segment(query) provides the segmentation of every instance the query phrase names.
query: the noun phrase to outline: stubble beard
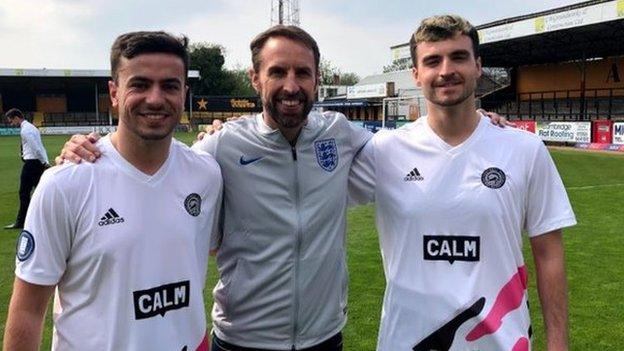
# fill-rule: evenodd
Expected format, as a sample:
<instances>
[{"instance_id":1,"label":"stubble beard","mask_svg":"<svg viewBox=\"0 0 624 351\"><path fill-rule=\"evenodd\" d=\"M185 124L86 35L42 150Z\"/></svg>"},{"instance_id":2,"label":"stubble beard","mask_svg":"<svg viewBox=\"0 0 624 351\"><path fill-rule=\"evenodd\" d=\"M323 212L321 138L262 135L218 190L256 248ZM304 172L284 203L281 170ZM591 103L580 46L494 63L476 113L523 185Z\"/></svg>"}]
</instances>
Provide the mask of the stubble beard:
<instances>
[{"instance_id":1,"label":"stubble beard","mask_svg":"<svg viewBox=\"0 0 624 351\"><path fill-rule=\"evenodd\" d=\"M448 99L440 98L436 95L436 87L432 87L429 93L426 97L429 101L436 105L443 107L452 107L457 106L463 103L470 98L474 98L475 91L476 89L477 81L476 81L468 86L464 80L464 88L461 94L458 98L449 100Z\"/></svg>"},{"instance_id":2,"label":"stubble beard","mask_svg":"<svg viewBox=\"0 0 624 351\"><path fill-rule=\"evenodd\" d=\"M439 99L433 94L429 98L430 101L434 104L443 107L451 107L459 105L466 101L468 99L474 96L474 90L470 91L464 91L464 92L459 98L450 100L443 99Z\"/></svg>"}]
</instances>

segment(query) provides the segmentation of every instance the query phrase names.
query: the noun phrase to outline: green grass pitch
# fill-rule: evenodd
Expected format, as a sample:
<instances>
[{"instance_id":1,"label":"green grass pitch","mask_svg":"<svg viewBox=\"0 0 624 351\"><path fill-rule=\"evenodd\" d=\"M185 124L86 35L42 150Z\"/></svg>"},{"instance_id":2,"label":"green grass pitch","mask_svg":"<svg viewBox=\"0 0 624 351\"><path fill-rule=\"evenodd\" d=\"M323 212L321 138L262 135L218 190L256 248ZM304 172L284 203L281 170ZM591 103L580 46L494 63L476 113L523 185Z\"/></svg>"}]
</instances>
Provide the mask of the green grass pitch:
<instances>
[{"instance_id":1,"label":"green grass pitch","mask_svg":"<svg viewBox=\"0 0 624 351\"><path fill-rule=\"evenodd\" d=\"M565 231L565 245L569 287L570 309L570 344L572 350L621 350L624 342L624 236L624 205L624 155L553 150L551 152L565 183L577 217L579 225ZM348 260L350 275L349 306L349 320L345 329L345 350L350 351L374 350L384 287L384 280L374 222L374 206L363 206L349 210L348 219ZM17 192L21 162L19 158L19 139L15 137L0 137L0 224L4 225L14 221L18 201ZM0 232L0 344L2 339L13 278L16 230L5 230ZM525 255L529 267L531 312L534 329L533 350L545 350L544 331L535 285L535 279L530 250L525 240ZM51 155L57 154L67 136L44 136L44 143ZM216 269L213 260L209 266L209 278L205 292L207 305L211 304L211 290L216 281ZM51 317L48 311L42 349L49 349L51 334ZM179 139L188 142L194 137L189 134L177 134Z\"/></svg>"}]
</instances>

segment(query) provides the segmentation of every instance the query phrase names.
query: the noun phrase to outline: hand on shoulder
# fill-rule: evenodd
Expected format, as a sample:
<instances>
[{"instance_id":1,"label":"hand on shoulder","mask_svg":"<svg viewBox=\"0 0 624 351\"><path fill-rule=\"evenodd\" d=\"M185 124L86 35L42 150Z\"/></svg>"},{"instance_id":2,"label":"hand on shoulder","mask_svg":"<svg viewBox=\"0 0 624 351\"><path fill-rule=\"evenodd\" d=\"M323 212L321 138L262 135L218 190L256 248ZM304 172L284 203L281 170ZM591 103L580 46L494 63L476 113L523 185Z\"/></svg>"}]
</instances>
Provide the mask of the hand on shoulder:
<instances>
[{"instance_id":1,"label":"hand on shoulder","mask_svg":"<svg viewBox=\"0 0 624 351\"><path fill-rule=\"evenodd\" d=\"M60 154L55 159L55 164L59 165L65 162L66 160L73 163L79 163L83 160L90 162L95 162L101 155L101 153L95 144L101 137L98 133L94 132L87 135L79 134L74 134L65 144Z\"/></svg>"}]
</instances>

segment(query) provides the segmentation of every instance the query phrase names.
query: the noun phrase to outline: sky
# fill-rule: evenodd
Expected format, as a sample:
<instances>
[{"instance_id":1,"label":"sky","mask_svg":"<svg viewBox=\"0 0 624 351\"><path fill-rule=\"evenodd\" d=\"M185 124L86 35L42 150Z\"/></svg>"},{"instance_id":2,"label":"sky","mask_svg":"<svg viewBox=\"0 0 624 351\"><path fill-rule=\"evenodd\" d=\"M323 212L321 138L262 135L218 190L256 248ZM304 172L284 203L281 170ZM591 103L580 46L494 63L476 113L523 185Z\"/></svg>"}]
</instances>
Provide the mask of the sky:
<instances>
[{"instance_id":1,"label":"sky","mask_svg":"<svg viewBox=\"0 0 624 351\"><path fill-rule=\"evenodd\" d=\"M231 68L248 68L250 64L249 42L259 33L271 25L271 0L9 0L0 0L0 68L71 69L109 69L109 49L117 36L126 32L140 30L165 30L174 34L185 34L193 43L206 42L223 46L226 51L226 67ZM362 77L382 72L383 66L391 63L390 46L406 43L411 33L423 18L437 14L455 13L467 18L474 26L502 19L554 8L580 2L565 0L471 0L467 1L383 0L300 0L300 25L318 41L322 57L330 61L343 72L354 72Z\"/></svg>"}]
</instances>

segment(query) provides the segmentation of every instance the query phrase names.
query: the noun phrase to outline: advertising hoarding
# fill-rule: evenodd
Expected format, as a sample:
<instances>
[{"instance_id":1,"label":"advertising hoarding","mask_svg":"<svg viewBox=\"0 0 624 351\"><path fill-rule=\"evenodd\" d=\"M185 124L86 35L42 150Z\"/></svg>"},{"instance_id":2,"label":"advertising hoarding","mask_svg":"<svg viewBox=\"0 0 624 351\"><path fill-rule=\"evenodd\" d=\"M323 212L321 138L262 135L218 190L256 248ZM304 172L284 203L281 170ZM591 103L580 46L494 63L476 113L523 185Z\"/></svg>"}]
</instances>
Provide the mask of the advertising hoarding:
<instances>
[{"instance_id":1,"label":"advertising hoarding","mask_svg":"<svg viewBox=\"0 0 624 351\"><path fill-rule=\"evenodd\" d=\"M620 145L624 145L624 122L615 122L613 125L613 134L612 143L615 144Z\"/></svg>"},{"instance_id":2,"label":"advertising hoarding","mask_svg":"<svg viewBox=\"0 0 624 351\"><path fill-rule=\"evenodd\" d=\"M574 142L589 143L591 140L591 122L536 122L536 133L543 141L566 142Z\"/></svg>"}]
</instances>

